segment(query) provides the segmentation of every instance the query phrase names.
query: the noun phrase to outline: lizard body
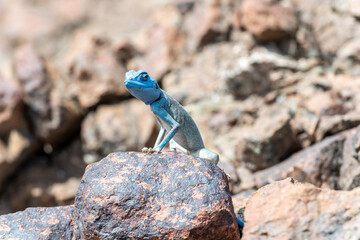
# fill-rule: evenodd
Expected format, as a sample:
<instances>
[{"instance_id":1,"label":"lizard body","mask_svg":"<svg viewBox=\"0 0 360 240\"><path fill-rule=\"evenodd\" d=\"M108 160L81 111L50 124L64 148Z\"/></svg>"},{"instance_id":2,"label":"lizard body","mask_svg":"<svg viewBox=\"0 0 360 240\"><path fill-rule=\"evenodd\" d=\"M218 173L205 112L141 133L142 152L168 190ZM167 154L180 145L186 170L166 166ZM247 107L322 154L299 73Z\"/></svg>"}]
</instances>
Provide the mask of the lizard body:
<instances>
[{"instance_id":1,"label":"lizard body","mask_svg":"<svg viewBox=\"0 0 360 240\"><path fill-rule=\"evenodd\" d=\"M153 78L144 71L139 71L137 72L132 70L126 73L125 80L125 84L126 88L132 95L151 107L151 109L161 126L156 142L153 148L144 148L143 152L160 152L169 142L171 150L178 149L184 153L207 159L217 163L219 159L218 154L206 149L205 148L201 135L195 123L187 111L183 107L183 106L161 89L155 79Z\"/></svg>"}]
</instances>

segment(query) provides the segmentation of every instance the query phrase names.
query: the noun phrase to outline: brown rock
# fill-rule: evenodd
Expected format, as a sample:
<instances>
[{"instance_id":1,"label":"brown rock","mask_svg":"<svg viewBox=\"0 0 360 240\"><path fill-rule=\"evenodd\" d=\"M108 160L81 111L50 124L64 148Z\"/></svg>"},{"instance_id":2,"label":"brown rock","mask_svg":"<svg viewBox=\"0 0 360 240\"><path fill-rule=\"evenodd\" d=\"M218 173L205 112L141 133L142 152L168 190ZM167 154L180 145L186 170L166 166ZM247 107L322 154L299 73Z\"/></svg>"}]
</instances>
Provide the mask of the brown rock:
<instances>
[{"instance_id":1,"label":"brown rock","mask_svg":"<svg viewBox=\"0 0 360 240\"><path fill-rule=\"evenodd\" d=\"M289 177L291 177L300 182L307 182L313 184L318 187L347 190L360 186L359 176L360 167L360 163L358 155L359 149L359 128L355 128L327 138L322 141L295 154L286 160L270 168L257 172L254 174L257 187L261 187L269 183Z\"/></svg>"},{"instance_id":2,"label":"brown rock","mask_svg":"<svg viewBox=\"0 0 360 240\"><path fill-rule=\"evenodd\" d=\"M36 239L47 240L57 239L62 240L68 240L72 238L73 226L73 218L74 206L66 206L64 207L42 208L29 208L24 211L0 216L0 239L11 239L32 240Z\"/></svg>"},{"instance_id":3,"label":"brown rock","mask_svg":"<svg viewBox=\"0 0 360 240\"><path fill-rule=\"evenodd\" d=\"M51 160L53 164L53 166L60 169L64 171L70 175L76 177L81 178L84 172L87 165L86 164L84 160L84 154L82 148L82 142L80 138L80 136L62 148L63 149L55 150L51 156Z\"/></svg>"},{"instance_id":4,"label":"brown rock","mask_svg":"<svg viewBox=\"0 0 360 240\"><path fill-rule=\"evenodd\" d=\"M345 130L358 126L360 123L360 112L354 111L348 113L344 115L324 116L320 118L320 120L319 124L315 133L315 137L317 141L319 141L325 137L328 136L333 135L342 131Z\"/></svg>"},{"instance_id":5,"label":"brown rock","mask_svg":"<svg viewBox=\"0 0 360 240\"><path fill-rule=\"evenodd\" d=\"M304 56L315 56L320 57L325 60L331 62L335 59L334 57L339 49L350 40L359 36L360 32L359 26L353 16L339 13L339 12L333 10L333 3L337 1L328 0L322 1L322 5L310 0L293 0L292 2L298 14L300 24L296 36L297 41L302 49ZM338 4L341 5L342 1ZM336 38L332 36L337 36Z\"/></svg>"},{"instance_id":6,"label":"brown rock","mask_svg":"<svg viewBox=\"0 0 360 240\"><path fill-rule=\"evenodd\" d=\"M358 18L360 17L360 7L358 2L353 0L345 0L341 1L332 1L332 5L336 11L338 11L346 14L350 14Z\"/></svg>"},{"instance_id":7,"label":"brown rock","mask_svg":"<svg viewBox=\"0 0 360 240\"><path fill-rule=\"evenodd\" d=\"M69 48L65 57L66 68L65 70L72 81L71 85L69 87L70 95L78 100L81 107L85 109L95 106L105 101L118 100L123 98L129 96L123 83L125 78L125 67L117 61L116 54L110 41L105 38L93 37L85 31L77 31Z\"/></svg>"},{"instance_id":8,"label":"brown rock","mask_svg":"<svg viewBox=\"0 0 360 240\"><path fill-rule=\"evenodd\" d=\"M146 28L139 44L144 53L144 57L138 60L138 68L146 70L152 76L159 81L166 73L170 71L173 66L177 56L182 53L184 44L183 33L179 30L182 22L182 16L178 9L175 6L169 5L160 9L154 13L151 24L148 28Z\"/></svg>"},{"instance_id":9,"label":"brown rock","mask_svg":"<svg viewBox=\"0 0 360 240\"><path fill-rule=\"evenodd\" d=\"M149 146L153 142L153 138L156 138L157 131L155 131L156 122L151 110L142 102L136 99L124 102L120 104L103 106L99 107L96 112L88 115L83 123L81 134L83 141L83 147L85 154L85 160L88 164L98 160L103 156L115 151L124 151L135 150L139 151L145 146Z\"/></svg>"},{"instance_id":10,"label":"brown rock","mask_svg":"<svg viewBox=\"0 0 360 240\"><path fill-rule=\"evenodd\" d=\"M217 164L219 168L220 168L228 175L229 179L228 178L229 182L230 192L233 194L239 192L238 188L239 182L239 178L237 174L236 170L233 164L223 161L221 161Z\"/></svg>"},{"instance_id":11,"label":"brown rock","mask_svg":"<svg viewBox=\"0 0 360 240\"><path fill-rule=\"evenodd\" d=\"M0 137L7 133L9 133L10 129L21 126L23 122L22 117L23 119L22 112L22 100L23 96L19 83L18 85L15 81L11 81L0 76Z\"/></svg>"},{"instance_id":12,"label":"brown rock","mask_svg":"<svg viewBox=\"0 0 360 240\"><path fill-rule=\"evenodd\" d=\"M273 165L281 161L285 157L298 149L300 145L295 135L292 131L290 123L290 116L287 110L274 105L273 107L261 109L259 115L254 125L243 130L241 137L238 141L237 158L244 162L248 168L253 171L262 169Z\"/></svg>"},{"instance_id":13,"label":"brown rock","mask_svg":"<svg viewBox=\"0 0 360 240\"><path fill-rule=\"evenodd\" d=\"M227 91L233 95L237 99L244 99L252 95L258 95L263 96L273 89L282 87L279 79L276 79L273 75L276 73L284 74L285 70L295 71L299 68L298 64L290 58L272 52L266 48L260 47L254 49L248 53L244 51L237 56L233 53L229 53L230 57L225 60L221 63L221 76L224 80L226 85ZM282 69L277 71L276 69ZM285 77L289 79L289 76Z\"/></svg>"},{"instance_id":14,"label":"brown rock","mask_svg":"<svg viewBox=\"0 0 360 240\"><path fill-rule=\"evenodd\" d=\"M57 71L44 61L32 47L28 46L24 46L17 49L14 58L14 65L15 73L23 88L25 96L24 100L27 114L29 115L30 124L34 127L35 134L44 141L51 144L57 144L67 139L67 134L71 133L78 124L80 114L74 102L67 96L65 80L61 78Z\"/></svg>"},{"instance_id":15,"label":"brown rock","mask_svg":"<svg viewBox=\"0 0 360 240\"><path fill-rule=\"evenodd\" d=\"M234 208L235 213L238 219L244 221L244 213L246 205L246 203L248 199L248 197L245 197L239 196L237 197L233 197L232 200Z\"/></svg>"},{"instance_id":16,"label":"brown rock","mask_svg":"<svg viewBox=\"0 0 360 240\"><path fill-rule=\"evenodd\" d=\"M358 127L350 131L344 143L342 158L342 163L341 167L339 171L339 180L338 185L340 189L349 190L353 189L360 186L360 138L359 129Z\"/></svg>"},{"instance_id":17,"label":"brown rock","mask_svg":"<svg viewBox=\"0 0 360 240\"><path fill-rule=\"evenodd\" d=\"M231 20L231 15L233 10L232 6L233 2L232 0L206 0L195 2L195 6L192 10L186 17L183 28L187 35L188 40L187 45L188 49L192 52L205 45L212 43L226 40L229 37Z\"/></svg>"},{"instance_id":18,"label":"brown rock","mask_svg":"<svg viewBox=\"0 0 360 240\"><path fill-rule=\"evenodd\" d=\"M289 7L281 5L281 2L269 0L244 0L238 13L236 13L234 20L234 27L242 26L248 31L253 34L256 38L263 42L274 41L289 37L295 33L297 26L297 22L294 10Z\"/></svg>"},{"instance_id":19,"label":"brown rock","mask_svg":"<svg viewBox=\"0 0 360 240\"><path fill-rule=\"evenodd\" d=\"M2 189L5 180L14 173L19 166L30 156L37 150L39 149L39 143L31 134L28 129L24 127L25 128L17 128L11 129L10 133L0 139L0 189Z\"/></svg>"},{"instance_id":20,"label":"brown rock","mask_svg":"<svg viewBox=\"0 0 360 240\"><path fill-rule=\"evenodd\" d=\"M45 55L57 53L62 46L59 42L63 41L74 28L85 22L91 8L90 1L86 0L72 1L65 1L57 0L46 2L32 2L21 0L16 0L0 6L2 15L0 22L3 37L10 48L24 42L32 43Z\"/></svg>"},{"instance_id":21,"label":"brown rock","mask_svg":"<svg viewBox=\"0 0 360 240\"><path fill-rule=\"evenodd\" d=\"M292 179L288 179L263 187L251 196L247 202L245 212L245 226L243 232L243 239L349 239L357 239L360 235L359 223L360 211L360 187L351 191L337 191L326 189L317 188L312 185L297 183Z\"/></svg>"},{"instance_id":22,"label":"brown rock","mask_svg":"<svg viewBox=\"0 0 360 240\"><path fill-rule=\"evenodd\" d=\"M97 163L90 165L87 169L76 197L75 239L133 238L138 239L148 238L155 239L179 238L184 239L240 239L227 182L225 174L215 165L209 161L174 152L169 152L160 154L124 153L114 153Z\"/></svg>"},{"instance_id":23,"label":"brown rock","mask_svg":"<svg viewBox=\"0 0 360 240\"><path fill-rule=\"evenodd\" d=\"M46 207L63 205L68 204L73 204L75 195L80 183L80 179L73 176L61 169L51 166L46 160L46 158L34 157L22 168L18 170L11 180L11 182L4 189L4 196L7 200L13 212L23 210L28 207Z\"/></svg>"},{"instance_id":24,"label":"brown rock","mask_svg":"<svg viewBox=\"0 0 360 240\"><path fill-rule=\"evenodd\" d=\"M266 169L255 173L255 179L257 187L261 187L269 183L291 177L300 182L308 182L320 187L328 187L338 189L339 172L342 161L342 156L343 146L346 136L347 135L342 133L335 136L330 137L293 155L285 161Z\"/></svg>"}]
</instances>

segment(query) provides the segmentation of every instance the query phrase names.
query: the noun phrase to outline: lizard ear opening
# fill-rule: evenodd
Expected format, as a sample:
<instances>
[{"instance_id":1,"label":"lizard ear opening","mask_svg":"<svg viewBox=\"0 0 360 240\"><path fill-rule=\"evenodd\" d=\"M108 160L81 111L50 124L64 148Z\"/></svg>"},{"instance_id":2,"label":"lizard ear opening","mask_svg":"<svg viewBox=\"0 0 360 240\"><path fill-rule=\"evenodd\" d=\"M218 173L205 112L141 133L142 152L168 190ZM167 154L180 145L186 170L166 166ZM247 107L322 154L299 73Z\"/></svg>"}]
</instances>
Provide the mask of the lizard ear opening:
<instances>
[{"instance_id":1,"label":"lizard ear opening","mask_svg":"<svg viewBox=\"0 0 360 240\"><path fill-rule=\"evenodd\" d=\"M159 89L159 87L158 83L155 83L155 89Z\"/></svg>"}]
</instances>

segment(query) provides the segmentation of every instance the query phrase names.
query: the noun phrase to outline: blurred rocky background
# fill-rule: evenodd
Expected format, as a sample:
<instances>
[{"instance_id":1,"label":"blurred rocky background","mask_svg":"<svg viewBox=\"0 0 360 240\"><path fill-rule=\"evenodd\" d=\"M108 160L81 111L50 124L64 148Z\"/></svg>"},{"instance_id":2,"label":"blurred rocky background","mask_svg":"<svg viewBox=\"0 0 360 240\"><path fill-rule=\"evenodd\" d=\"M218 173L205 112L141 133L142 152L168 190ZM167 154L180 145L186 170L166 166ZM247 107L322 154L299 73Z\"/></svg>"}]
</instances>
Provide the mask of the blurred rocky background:
<instances>
[{"instance_id":1,"label":"blurred rocky background","mask_svg":"<svg viewBox=\"0 0 360 240\"><path fill-rule=\"evenodd\" d=\"M324 0L320 3L309 0L122 0L116 1L76 0L0 0L0 214L22 210L30 206L52 206L72 204L86 165L97 161L114 151L137 151L154 143L158 128L150 109L141 102L130 97L123 85L125 71L145 69L158 80L162 88L184 105L198 124L207 148L220 153L220 165L231 177L230 188L233 195L246 197L264 185L288 177L320 187L336 190L350 190L360 185L360 133L357 127L360 122L360 0Z\"/></svg>"}]
</instances>

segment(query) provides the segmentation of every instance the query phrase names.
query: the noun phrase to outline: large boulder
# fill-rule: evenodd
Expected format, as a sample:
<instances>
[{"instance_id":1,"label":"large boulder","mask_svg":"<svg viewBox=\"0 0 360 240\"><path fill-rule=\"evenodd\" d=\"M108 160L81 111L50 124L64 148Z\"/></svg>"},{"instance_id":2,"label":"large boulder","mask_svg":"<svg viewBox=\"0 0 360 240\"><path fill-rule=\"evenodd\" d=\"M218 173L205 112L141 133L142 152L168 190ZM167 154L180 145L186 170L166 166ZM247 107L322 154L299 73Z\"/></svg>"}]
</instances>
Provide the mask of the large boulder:
<instances>
[{"instance_id":1,"label":"large boulder","mask_svg":"<svg viewBox=\"0 0 360 240\"><path fill-rule=\"evenodd\" d=\"M358 239L360 235L359 220L360 222L360 187L350 191L337 191L326 189L318 188L310 184L296 183L292 178L285 180L263 187L250 197L246 204L245 215L245 226L243 232L243 239L330 239Z\"/></svg>"},{"instance_id":2,"label":"large boulder","mask_svg":"<svg viewBox=\"0 0 360 240\"><path fill-rule=\"evenodd\" d=\"M75 203L76 213L74 235L75 239L121 239L125 238L140 239L239 239L239 233L234 213L226 175L214 164L206 160L174 152L169 152L160 154L130 153L114 153L109 155L101 161L88 166L77 194Z\"/></svg>"},{"instance_id":3,"label":"large boulder","mask_svg":"<svg viewBox=\"0 0 360 240\"><path fill-rule=\"evenodd\" d=\"M73 218L74 206L66 206L64 207L42 208L29 208L24 211L0 216L0 239L29 240L37 239L46 240L56 239L61 240L67 240L71 239L73 231Z\"/></svg>"}]
</instances>

